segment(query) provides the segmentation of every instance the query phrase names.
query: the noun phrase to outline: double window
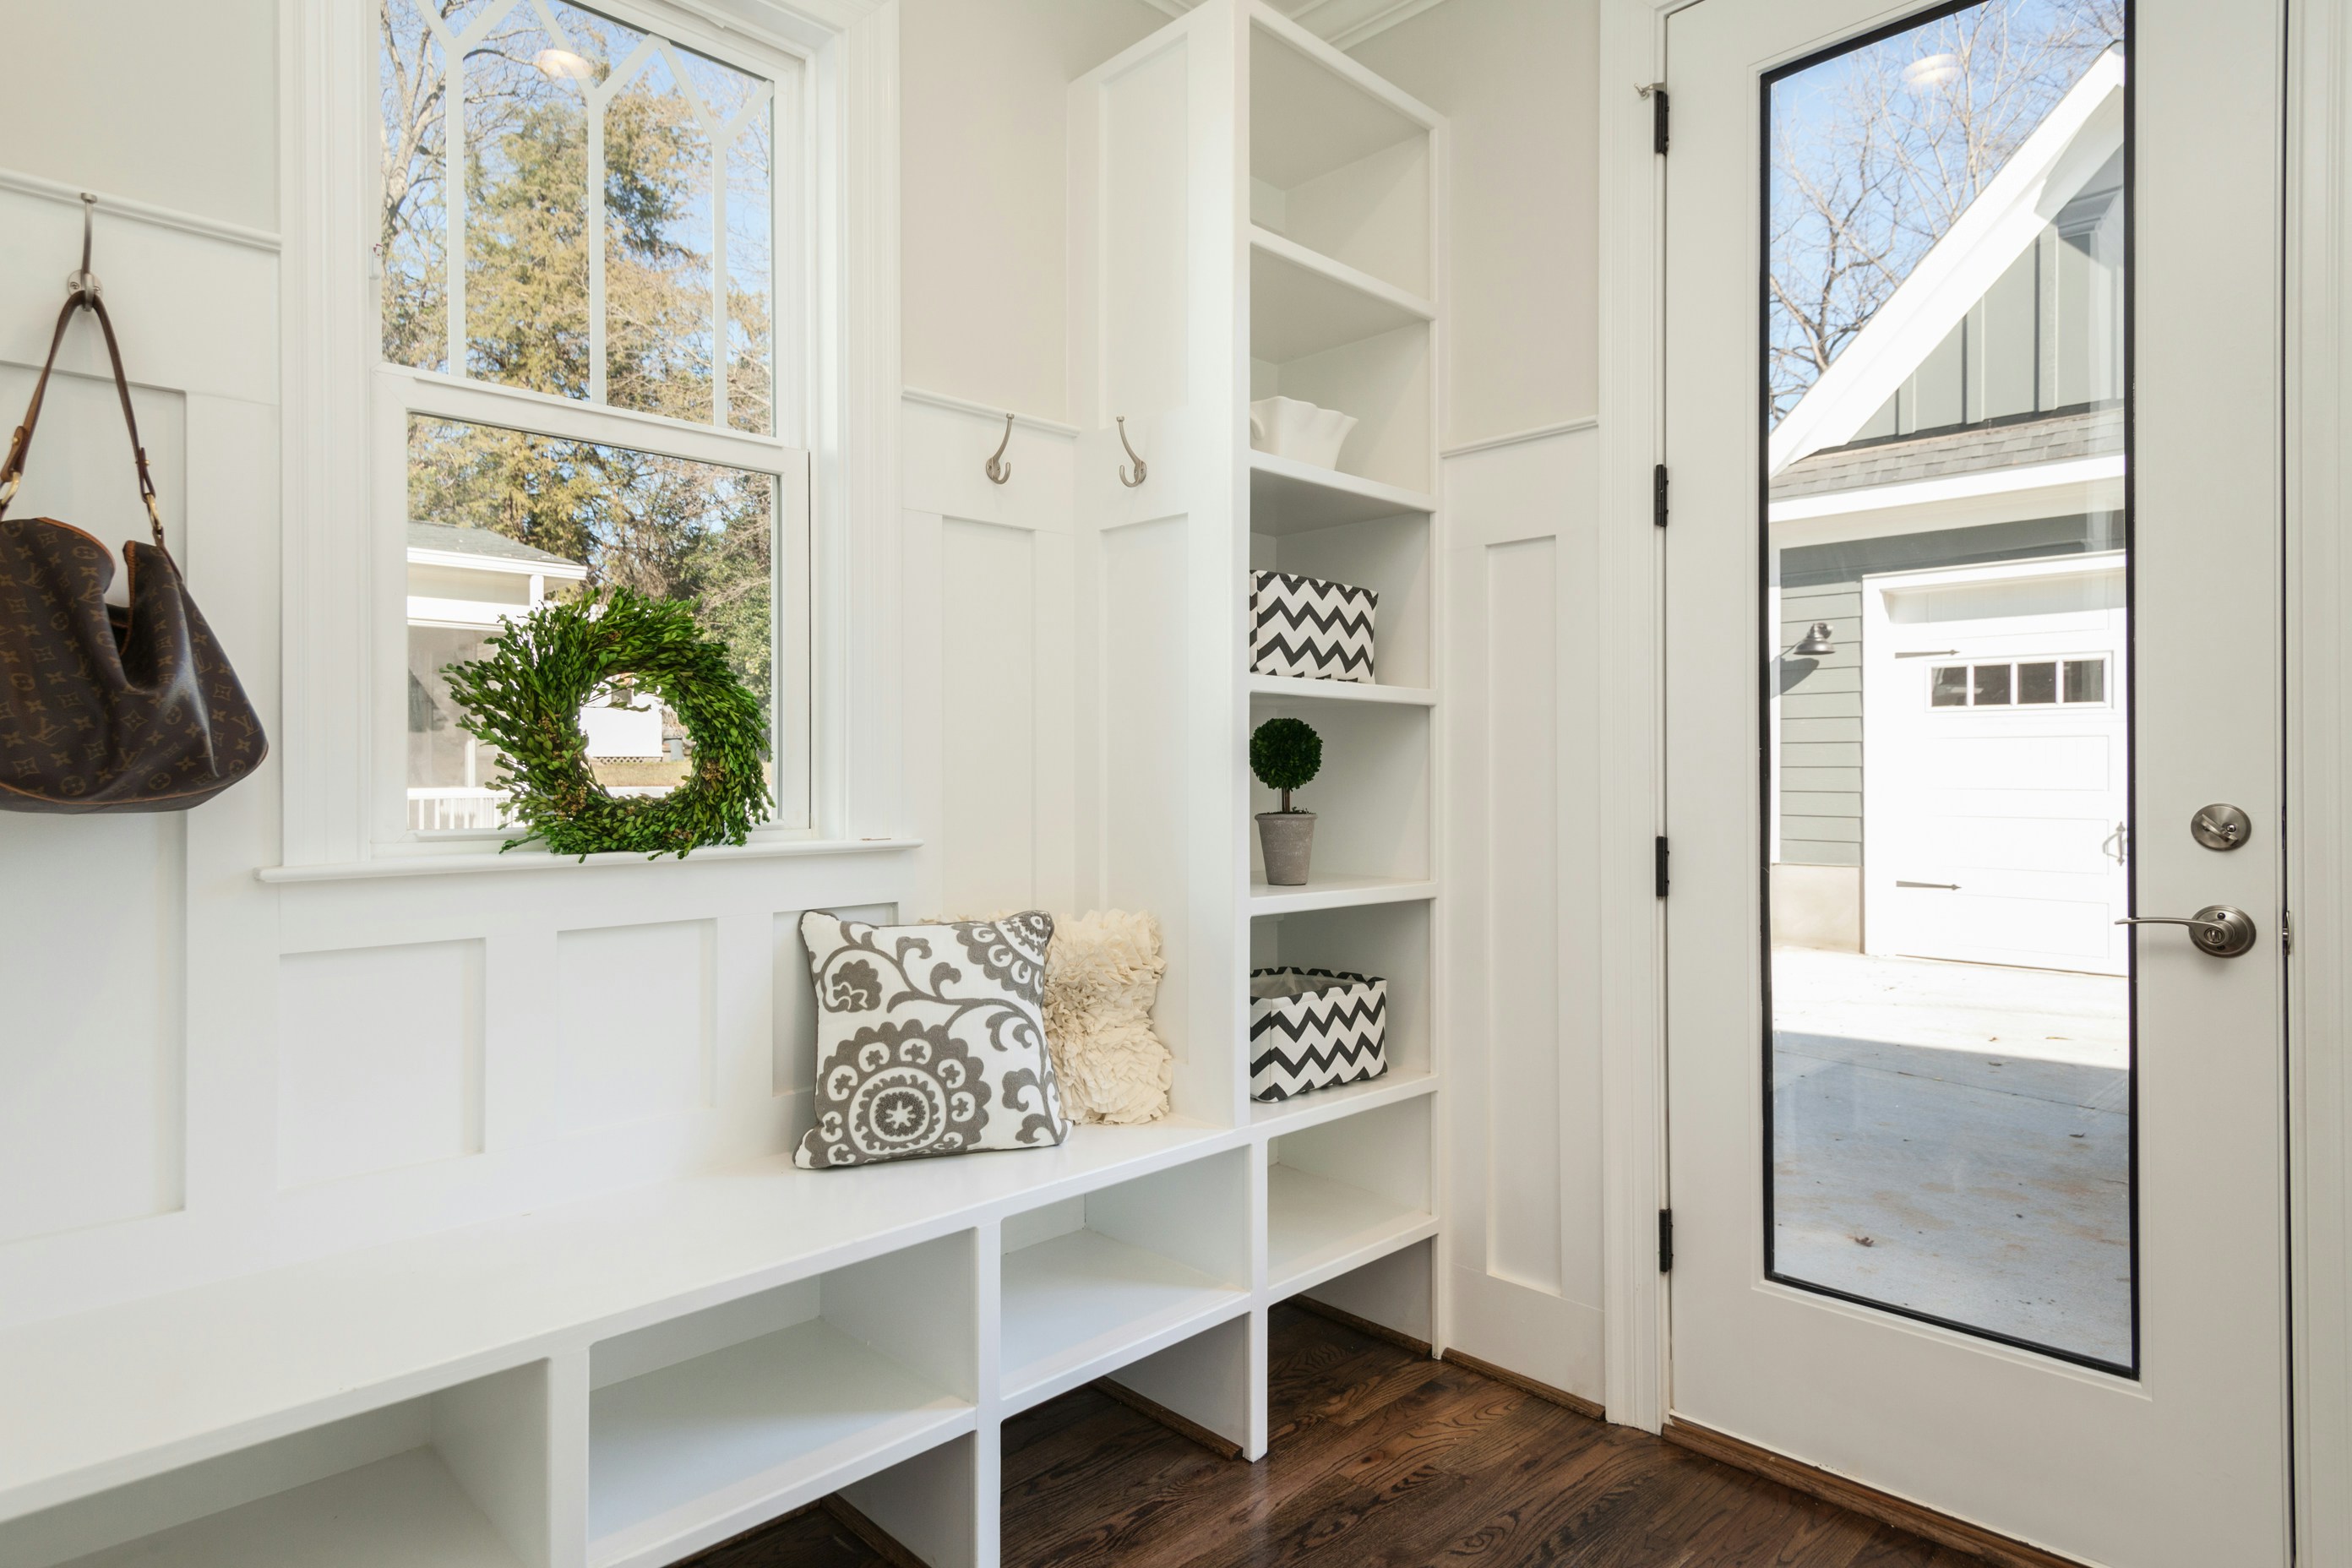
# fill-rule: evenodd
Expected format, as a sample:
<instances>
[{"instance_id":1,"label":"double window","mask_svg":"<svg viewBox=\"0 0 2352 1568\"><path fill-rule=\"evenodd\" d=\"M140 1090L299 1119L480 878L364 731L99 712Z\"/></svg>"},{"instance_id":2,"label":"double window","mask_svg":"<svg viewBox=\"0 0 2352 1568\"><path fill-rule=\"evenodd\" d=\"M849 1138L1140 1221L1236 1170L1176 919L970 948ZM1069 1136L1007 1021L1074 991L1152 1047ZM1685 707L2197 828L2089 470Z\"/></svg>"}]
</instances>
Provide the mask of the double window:
<instances>
[{"instance_id":1,"label":"double window","mask_svg":"<svg viewBox=\"0 0 2352 1568\"><path fill-rule=\"evenodd\" d=\"M379 837L496 833L504 821L498 758L465 731L446 676L510 619L547 602L612 587L689 603L740 678L769 704L775 827L810 826L810 616L804 62L659 6L615 0L593 9L562 0L374 0L379 15L381 360L375 400L381 503L398 542L405 646L399 697L383 690L378 753L404 758L400 821L379 815ZM582 711L592 770L613 793L660 793L685 777L692 742L659 701L622 683Z\"/></svg>"}]
</instances>

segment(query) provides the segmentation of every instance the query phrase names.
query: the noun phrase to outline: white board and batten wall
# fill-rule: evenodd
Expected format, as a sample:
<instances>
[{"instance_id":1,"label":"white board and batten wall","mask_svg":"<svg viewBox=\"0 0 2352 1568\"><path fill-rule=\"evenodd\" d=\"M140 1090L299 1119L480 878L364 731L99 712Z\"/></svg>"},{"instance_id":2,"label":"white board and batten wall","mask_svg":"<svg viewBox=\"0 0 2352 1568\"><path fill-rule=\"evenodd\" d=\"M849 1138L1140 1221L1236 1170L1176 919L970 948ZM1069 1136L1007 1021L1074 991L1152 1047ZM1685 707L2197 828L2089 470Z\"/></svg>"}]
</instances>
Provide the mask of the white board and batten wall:
<instances>
[{"instance_id":1,"label":"white board and batten wall","mask_svg":"<svg viewBox=\"0 0 2352 1568\"><path fill-rule=\"evenodd\" d=\"M283 689L331 709L303 628L357 588L336 578L367 505L337 490L333 432L276 481L289 393L334 365L279 321L331 294L308 225L335 191L294 141L284 200L226 217L140 208L103 188L98 243L183 562L281 748L261 777L194 815L125 818L0 817L12 897L0 912L12 1001L0 1243L0 1376L42 1420L0 1427L1 1563L110 1562L160 1530L190 1563L305 1562L407 1543L422 1563L656 1564L839 1487L934 1563L992 1563L998 1421L1106 1371L1262 1452L1265 1315L1274 1301L1435 1237L1423 1103L1253 1123L1223 1008L1239 1023L1244 905L1238 731L1185 760L1217 823L1135 824L1113 857L1089 837L1082 726L1116 691L1080 691L1075 523L1086 437L1048 417L1016 421L1012 486L978 472L1003 426L994 410L892 387L889 480L848 472L863 523L834 563L849 668L835 671L838 783L853 786L835 846L656 865L477 861L465 872L303 860L285 823L289 750L317 777L317 733L289 738ZM804 1122L812 1025L795 919L808 906L900 913L1160 901L1147 874L1173 837L1232 896L1168 900L1179 942L1220 962L1175 981L1181 1101L1217 1114L1121 1132L1088 1129L1058 1153L795 1180L774 1163ZM99 182L58 137L45 166L0 180L0 296L43 302L0 339L0 374L19 384L79 237L78 188ZM136 521L89 343L71 348L25 501L126 537ZM338 36L292 2L220 35L252 91L315 80ZM631 1444L632 1422L729 1429L738 1394L836 1388L846 1406L760 1409L771 1436L704 1447L684 1483ZM1244 540L1222 506L1223 547L1192 562L1238 635ZM227 74L153 84L152 120L188 122ZM828 1323L904 1371L845 1364ZM856 210L848 226L887 247L896 215ZM1237 634L1208 678L1242 697ZM896 23L889 2L827 10ZM247 162L278 164L272 127Z\"/></svg>"}]
</instances>

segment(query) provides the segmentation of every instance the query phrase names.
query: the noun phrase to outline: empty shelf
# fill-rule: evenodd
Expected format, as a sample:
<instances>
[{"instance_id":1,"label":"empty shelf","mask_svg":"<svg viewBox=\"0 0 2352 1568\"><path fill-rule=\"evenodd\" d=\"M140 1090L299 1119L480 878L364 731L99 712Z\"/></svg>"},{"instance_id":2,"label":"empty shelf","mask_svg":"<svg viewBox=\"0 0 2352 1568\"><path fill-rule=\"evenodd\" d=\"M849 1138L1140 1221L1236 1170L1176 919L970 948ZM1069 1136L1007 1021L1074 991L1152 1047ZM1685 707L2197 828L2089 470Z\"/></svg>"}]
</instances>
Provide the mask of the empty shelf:
<instances>
[{"instance_id":1,"label":"empty shelf","mask_svg":"<svg viewBox=\"0 0 2352 1568\"><path fill-rule=\"evenodd\" d=\"M1246 1300L1246 1294L1183 1264L1088 1229L1080 1229L1011 1252L1003 1258L1003 1387L1012 1395L1059 1379L1076 1383L1117 1367L1129 1352L1155 1338Z\"/></svg>"},{"instance_id":2,"label":"empty shelf","mask_svg":"<svg viewBox=\"0 0 2352 1568\"><path fill-rule=\"evenodd\" d=\"M171 1568L521 1568L520 1561L430 1448L416 1448L73 1561L69 1568L130 1568L133 1564L169 1564Z\"/></svg>"},{"instance_id":3,"label":"empty shelf","mask_svg":"<svg viewBox=\"0 0 2352 1568\"><path fill-rule=\"evenodd\" d=\"M632 1562L688 1534L724 1524L727 1533L817 1496L971 1425L973 1405L941 1390L820 1317L779 1331L598 1389L592 1394L590 1479L591 1562L601 1564Z\"/></svg>"},{"instance_id":4,"label":"empty shelf","mask_svg":"<svg viewBox=\"0 0 2352 1568\"><path fill-rule=\"evenodd\" d=\"M1253 449L1249 458L1252 471L1250 532L1271 535L1297 533L1411 513L1430 513L1435 510L1434 497L1423 492Z\"/></svg>"},{"instance_id":5,"label":"empty shelf","mask_svg":"<svg viewBox=\"0 0 2352 1568\"><path fill-rule=\"evenodd\" d=\"M1307 1287L1435 1233L1433 1214L1340 1182L1277 1163L1268 1170L1268 1289L1278 1294Z\"/></svg>"},{"instance_id":6,"label":"empty shelf","mask_svg":"<svg viewBox=\"0 0 2352 1568\"><path fill-rule=\"evenodd\" d=\"M1302 358L1347 343L1433 320L1436 311L1429 301L1255 225L1251 229L1251 353L1254 358L1280 363Z\"/></svg>"}]
</instances>

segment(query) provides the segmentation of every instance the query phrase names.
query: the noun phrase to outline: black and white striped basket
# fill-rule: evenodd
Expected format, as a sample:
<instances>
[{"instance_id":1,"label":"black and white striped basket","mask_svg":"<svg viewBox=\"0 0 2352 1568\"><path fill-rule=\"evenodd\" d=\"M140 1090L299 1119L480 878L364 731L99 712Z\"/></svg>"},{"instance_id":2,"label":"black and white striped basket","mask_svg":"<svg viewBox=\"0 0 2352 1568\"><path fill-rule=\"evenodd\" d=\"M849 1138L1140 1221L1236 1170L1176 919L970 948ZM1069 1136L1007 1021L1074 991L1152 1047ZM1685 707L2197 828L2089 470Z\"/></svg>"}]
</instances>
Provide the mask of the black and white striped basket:
<instances>
[{"instance_id":1,"label":"black and white striped basket","mask_svg":"<svg viewBox=\"0 0 2352 1568\"><path fill-rule=\"evenodd\" d=\"M1251 575L1251 671L1274 676L1374 682L1374 617L1379 595L1372 590L1281 572L1255 571Z\"/></svg>"},{"instance_id":2,"label":"black and white striped basket","mask_svg":"<svg viewBox=\"0 0 2352 1568\"><path fill-rule=\"evenodd\" d=\"M1372 1079L1385 1072L1386 980L1328 970L1277 967L1252 971L1251 1037L1251 1092L1255 1100L1281 1101L1302 1092Z\"/></svg>"}]
</instances>

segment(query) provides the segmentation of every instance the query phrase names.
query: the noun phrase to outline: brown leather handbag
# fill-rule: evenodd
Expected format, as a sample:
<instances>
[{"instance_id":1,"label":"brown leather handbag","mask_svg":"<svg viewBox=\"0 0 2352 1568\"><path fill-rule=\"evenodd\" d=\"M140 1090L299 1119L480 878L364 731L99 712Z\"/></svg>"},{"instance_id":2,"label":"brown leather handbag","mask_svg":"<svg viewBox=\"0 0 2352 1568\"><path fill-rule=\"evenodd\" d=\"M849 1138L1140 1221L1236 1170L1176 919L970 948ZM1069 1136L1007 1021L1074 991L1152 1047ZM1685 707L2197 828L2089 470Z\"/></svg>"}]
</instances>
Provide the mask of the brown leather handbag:
<instances>
[{"instance_id":1,"label":"brown leather handbag","mask_svg":"<svg viewBox=\"0 0 2352 1568\"><path fill-rule=\"evenodd\" d=\"M120 351L104 306L94 291L72 296L58 317L49 353L0 473L0 809L53 813L151 812L189 809L252 773L267 752L260 721L167 552L146 453L141 447ZM53 519L6 520L4 512L16 491L56 356L76 310L92 310L102 331L135 456L139 489L152 527L153 543L125 542L129 607L106 603L114 568L109 551L90 534Z\"/></svg>"}]
</instances>

